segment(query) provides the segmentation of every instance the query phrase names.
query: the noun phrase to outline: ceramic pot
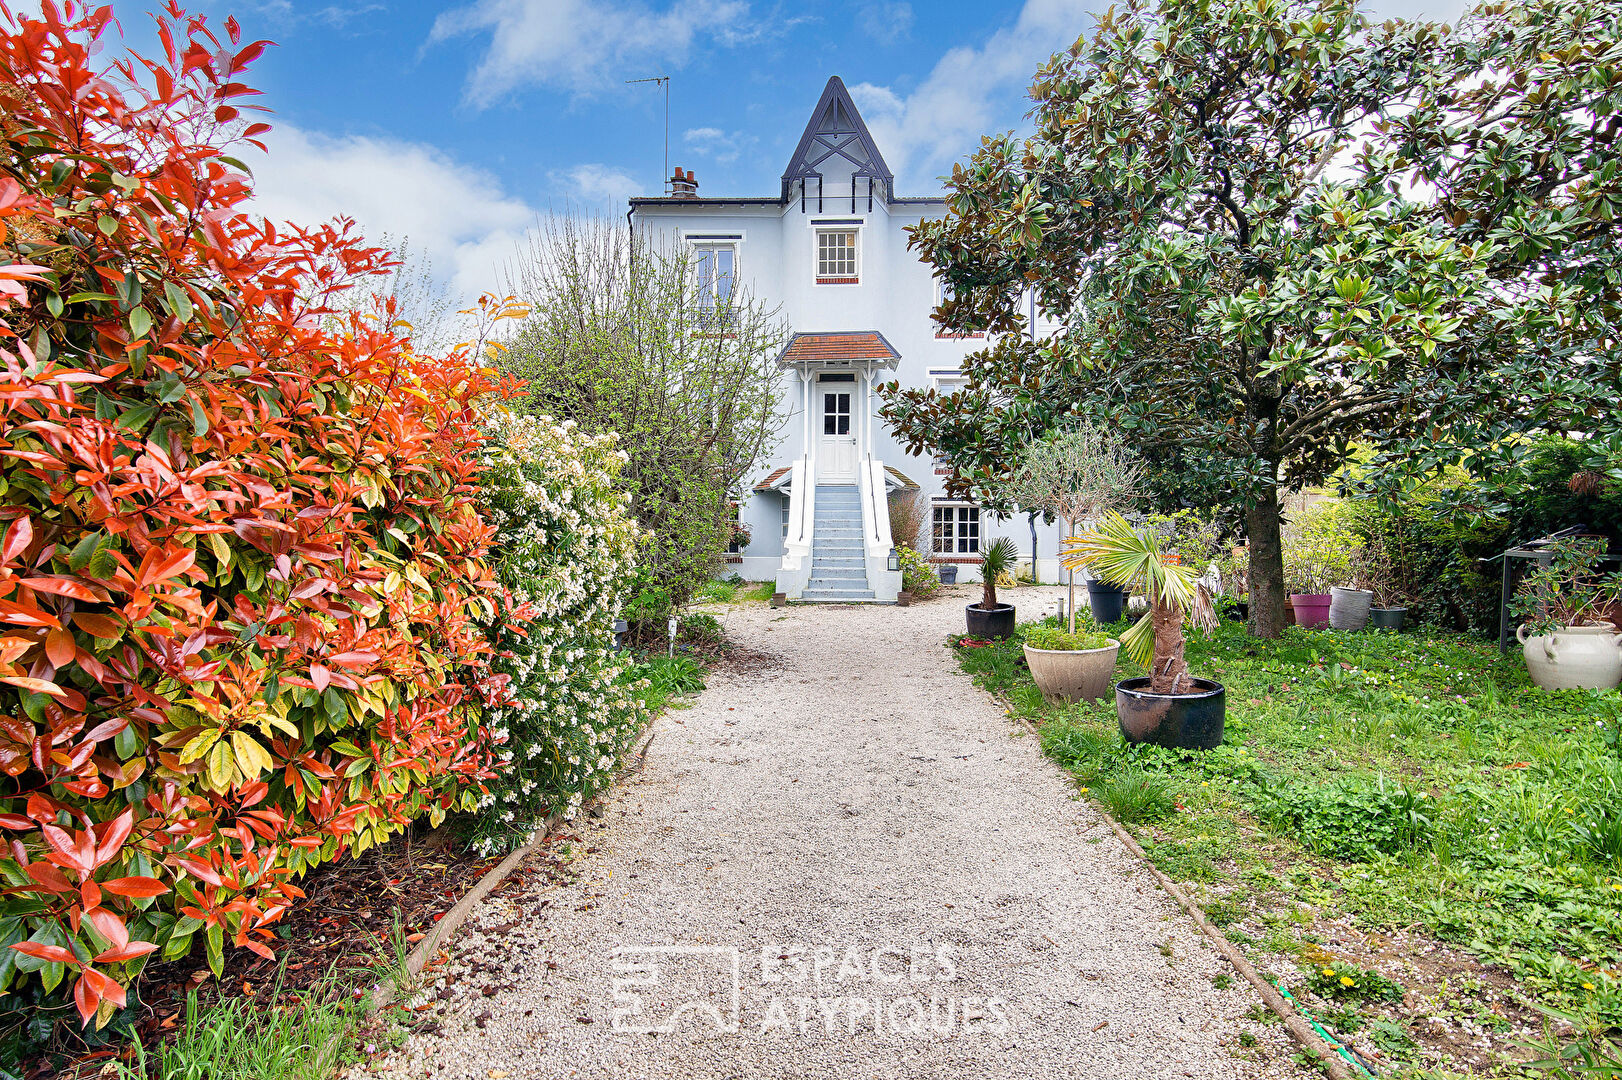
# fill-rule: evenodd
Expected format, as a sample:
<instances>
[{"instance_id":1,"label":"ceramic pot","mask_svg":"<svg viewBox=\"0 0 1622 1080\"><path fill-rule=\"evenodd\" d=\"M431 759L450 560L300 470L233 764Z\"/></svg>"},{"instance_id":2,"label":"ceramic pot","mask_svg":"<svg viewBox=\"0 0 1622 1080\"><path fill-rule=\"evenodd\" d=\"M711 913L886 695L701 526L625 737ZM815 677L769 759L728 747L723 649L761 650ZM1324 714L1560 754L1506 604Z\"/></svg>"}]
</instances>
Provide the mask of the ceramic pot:
<instances>
[{"instance_id":1,"label":"ceramic pot","mask_svg":"<svg viewBox=\"0 0 1622 1080\"><path fill-rule=\"evenodd\" d=\"M1331 594L1290 594L1290 600L1296 619L1296 625L1310 629L1321 629L1329 626L1329 615L1332 599Z\"/></svg>"},{"instance_id":2,"label":"ceramic pot","mask_svg":"<svg viewBox=\"0 0 1622 1080\"><path fill-rule=\"evenodd\" d=\"M1400 631L1404 624L1406 608L1401 606L1394 608L1372 608L1370 612L1371 625L1377 630Z\"/></svg>"},{"instance_id":3,"label":"ceramic pot","mask_svg":"<svg viewBox=\"0 0 1622 1080\"><path fill-rule=\"evenodd\" d=\"M1047 700L1073 702L1084 699L1095 700L1106 696L1110 690L1119 647L1119 641L1110 638L1108 646L1085 650L1047 650L1034 648L1027 644L1023 648L1028 667L1036 684Z\"/></svg>"},{"instance_id":4,"label":"ceramic pot","mask_svg":"<svg viewBox=\"0 0 1622 1080\"><path fill-rule=\"evenodd\" d=\"M1138 677L1117 683L1116 698L1120 731L1129 742L1146 742L1174 748L1211 749L1221 744L1225 715L1225 689L1221 684L1203 679L1190 680L1199 692L1191 694L1165 695L1149 692L1149 677Z\"/></svg>"},{"instance_id":5,"label":"ceramic pot","mask_svg":"<svg viewBox=\"0 0 1622 1080\"><path fill-rule=\"evenodd\" d=\"M941 564L938 568L938 574L940 582L944 585L955 585L957 580L958 568L957 564Z\"/></svg>"},{"instance_id":6,"label":"ceramic pot","mask_svg":"<svg viewBox=\"0 0 1622 1080\"><path fill-rule=\"evenodd\" d=\"M969 637L984 639L1005 639L1012 636L1015 626L1015 609L1013 605L1001 604L991 609L985 609L979 606L979 601L966 605L966 626Z\"/></svg>"},{"instance_id":7,"label":"ceramic pot","mask_svg":"<svg viewBox=\"0 0 1622 1080\"><path fill-rule=\"evenodd\" d=\"M1536 686L1549 690L1577 688L1610 689L1622 684L1622 636L1611 626L1568 626L1546 635L1528 634L1528 627L1523 625L1517 630L1517 637L1524 647L1524 656L1530 677Z\"/></svg>"},{"instance_id":8,"label":"ceramic pot","mask_svg":"<svg viewBox=\"0 0 1622 1080\"><path fill-rule=\"evenodd\" d=\"M1373 592L1343 587L1333 587L1331 591L1331 601L1328 619L1331 629L1343 631L1361 631L1368 626L1373 598Z\"/></svg>"},{"instance_id":9,"label":"ceramic pot","mask_svg":"<svg viewBox=\"0 0 1622 1080\"><path fill-rule=\"evenodd\" d=\"M1088 580L1087 587L1090 607L1095 621L1101 625L1113 624L1122 618L1126 610L1127 590L1123 587L1096 580Z\"/></svg>"}]
</instances>

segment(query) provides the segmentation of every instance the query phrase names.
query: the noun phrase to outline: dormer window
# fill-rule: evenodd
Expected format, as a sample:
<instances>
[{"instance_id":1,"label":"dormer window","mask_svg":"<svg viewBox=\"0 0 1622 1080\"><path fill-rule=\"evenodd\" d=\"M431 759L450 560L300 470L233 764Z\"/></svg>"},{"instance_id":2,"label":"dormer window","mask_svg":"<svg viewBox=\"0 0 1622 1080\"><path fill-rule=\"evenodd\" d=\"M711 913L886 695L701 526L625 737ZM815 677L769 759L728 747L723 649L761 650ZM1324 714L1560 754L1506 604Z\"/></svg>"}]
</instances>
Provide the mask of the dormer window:
<instances>
[{"instance_id":1,"label":"dormer window","mask_svg":"<svg viewBox=\"0 0 1622 1080\"><path fill-rule=\"evenodd\" d=\"M859 284L859 229L846 227L833 228L819 228L816 233L816 284L822 285L841 284Z\"/></svg>"}]
</instances>

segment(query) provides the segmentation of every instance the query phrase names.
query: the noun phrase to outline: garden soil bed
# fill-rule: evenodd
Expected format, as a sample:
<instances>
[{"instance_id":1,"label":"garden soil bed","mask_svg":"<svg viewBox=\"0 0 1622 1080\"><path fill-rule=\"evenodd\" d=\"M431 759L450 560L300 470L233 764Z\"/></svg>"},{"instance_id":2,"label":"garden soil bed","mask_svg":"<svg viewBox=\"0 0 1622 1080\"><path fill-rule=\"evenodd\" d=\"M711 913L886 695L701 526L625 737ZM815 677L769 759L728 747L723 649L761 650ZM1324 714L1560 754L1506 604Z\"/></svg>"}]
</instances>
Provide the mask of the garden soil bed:
<instances>
[{"instance_id":1,"label":"garden soil bed","mask_svg":"<svg viewBox=\"0 0 1622 1080\"><path fill-rule=\"evenodd\" d=\"M149 1052L182 1025L188 992L196 990L202 1004L226 998L246 999L261 1008L271 1008L320 983L333 970L358 981L392 955L396 919L409 949L503 857L476 855L446 829L430 830L424 824L356 858L342 858L314 869L299 882L307 895L277 925L276 960L266 959L246 949L227 947L223 977L216 983L200 948L180 960L148 966L140 984L140 1016L134 1030ZM575 825L555 830L547 844L519 865L495 891L520 890L562 879L570 846L582 843ZM27 1080L83 1080L99 1074L115 1051L101 1048L55 1074L43 1063ZM275 996L279 974L281 995Z\"/></svg>"}]
</instances>

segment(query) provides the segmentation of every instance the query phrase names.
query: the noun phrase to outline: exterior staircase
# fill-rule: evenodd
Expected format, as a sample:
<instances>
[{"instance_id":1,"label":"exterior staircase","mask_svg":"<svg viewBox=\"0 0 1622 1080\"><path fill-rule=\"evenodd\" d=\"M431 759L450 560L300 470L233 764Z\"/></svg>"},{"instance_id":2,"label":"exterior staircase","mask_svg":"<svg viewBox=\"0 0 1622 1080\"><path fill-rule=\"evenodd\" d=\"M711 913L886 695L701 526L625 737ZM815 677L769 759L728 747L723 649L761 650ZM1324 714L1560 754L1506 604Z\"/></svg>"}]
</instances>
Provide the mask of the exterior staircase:
<instances>
[{"instance_id":1,"label":"exterior staircase","mask_svg":"<svg viewBox=\"0 0 1622 1080\"><path fill-rule=\"evenodd\" d=\"M814 507L814 524L810 581L799 598L803 602L878 602L868 582L864 550L861 497L857 485L846 485L817 485Z\"/></svg>"}]
</instances>

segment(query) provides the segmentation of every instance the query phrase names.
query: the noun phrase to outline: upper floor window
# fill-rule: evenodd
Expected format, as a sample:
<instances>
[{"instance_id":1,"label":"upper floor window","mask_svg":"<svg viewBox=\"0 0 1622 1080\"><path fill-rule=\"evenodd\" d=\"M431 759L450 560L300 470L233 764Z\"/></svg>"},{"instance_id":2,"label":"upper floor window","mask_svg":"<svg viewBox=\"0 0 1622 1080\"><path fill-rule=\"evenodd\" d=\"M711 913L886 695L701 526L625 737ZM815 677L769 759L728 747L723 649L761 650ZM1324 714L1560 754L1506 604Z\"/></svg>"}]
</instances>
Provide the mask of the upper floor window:
<instances>
[{"instance_id":1,"label":"upper floor window","mask_svg":"<svg viewBox=\"0 0 1622 1080\"><path fill-rule=\"evenodd\" d=\"M724 325L729 321L736 279L737 248L732 243L706 243L694 245L694 261L696 281L697 303L701 325L709 326Z\"/></svg>"},{"instance_id":2,"label":"upper floor window","mask_svg":"<svg viewBox=\"0 0 1622 1080\"><path fill-rule=\"evenodd\" d=\"M842 228L838 229L821 229L817 230L816 269L816 284L855 284L859 282L859 231L855 229Z\"/></svg>"}]
</instances>

